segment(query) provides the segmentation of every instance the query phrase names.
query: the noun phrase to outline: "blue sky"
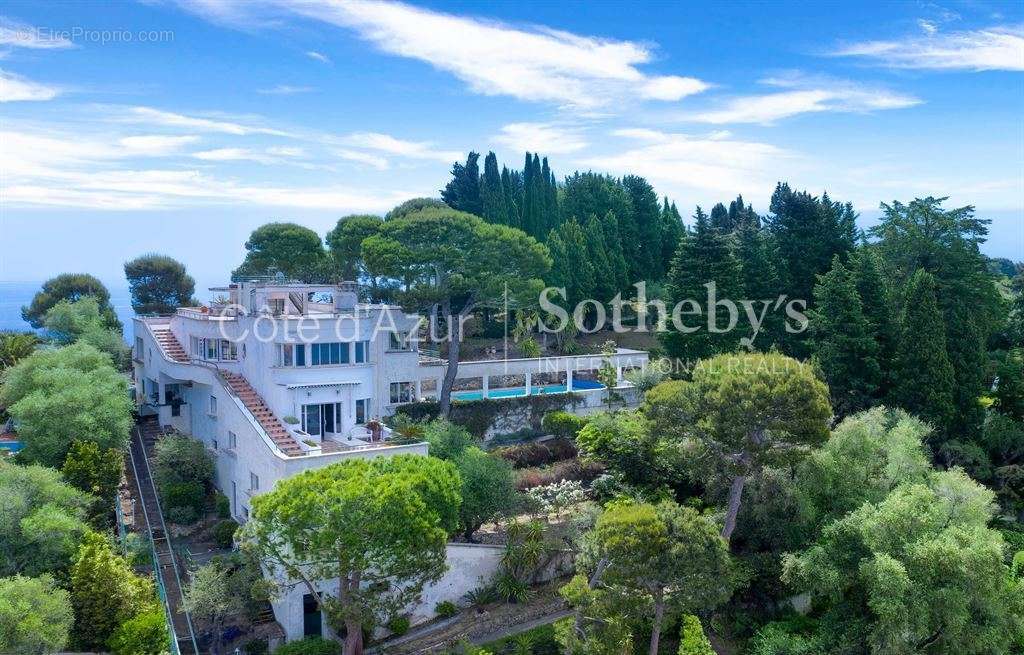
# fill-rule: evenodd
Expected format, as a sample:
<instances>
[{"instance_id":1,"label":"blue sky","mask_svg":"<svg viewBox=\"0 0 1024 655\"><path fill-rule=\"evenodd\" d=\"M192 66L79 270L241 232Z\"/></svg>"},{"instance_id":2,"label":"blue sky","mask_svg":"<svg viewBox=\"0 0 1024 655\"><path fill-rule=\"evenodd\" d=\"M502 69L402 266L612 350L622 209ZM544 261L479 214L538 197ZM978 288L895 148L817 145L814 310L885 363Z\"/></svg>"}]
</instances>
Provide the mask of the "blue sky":
<instances>
[{"instance_id":1,"label":"blue sky","mask_svg":"<svg viewBox=\"0 0 1024 655\"><path fill-rule=\"evenodd\" d=\"M0 167L2 191L0 280L40 280L61 271L83 270L120 285L122 261L145 251L161 251L183 260L201 284L218 283L240 260L249 230L268 220L295 220L324 233L345 213L385 211L407 197L437 194L453 161L471 149L497 152L501 162L519 166L525 149L548 154L558 176L580 169L642 174L686 212L741 194L763 212L776 180L854 203L868 225L883 201L949 194L949 205L973 204L994 222L987 253L1024 260L1024 11L1019 3L613 3L286 1L281 0L150 2L6 2L0 12Z\"/></svg>"}]
</instances>

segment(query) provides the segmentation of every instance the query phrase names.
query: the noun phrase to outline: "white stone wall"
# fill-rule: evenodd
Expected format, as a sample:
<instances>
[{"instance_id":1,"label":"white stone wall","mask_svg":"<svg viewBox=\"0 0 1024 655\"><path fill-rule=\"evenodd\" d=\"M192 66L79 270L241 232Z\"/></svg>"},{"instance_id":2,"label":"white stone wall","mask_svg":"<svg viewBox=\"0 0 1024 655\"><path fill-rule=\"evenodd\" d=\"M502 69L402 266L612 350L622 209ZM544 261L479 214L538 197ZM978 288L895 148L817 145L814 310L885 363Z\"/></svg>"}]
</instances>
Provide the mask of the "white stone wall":
<instances>
[{"instance_id":1,"label":"white stone wall","mask_svg":"<svg viewBox=\"0 0 1024 655\"><path fill-rule=\"evenodd\" d=\"M466 593L491 581L497 572L504 548L500 546L454 543L449 543L447 547L448 570L441 580L424 588L420 602L410 609L409 614L413 626L435 618L434 609L438 603L447 600L461 606L466 604L463 597ZM309 592L305 584L291 585L271 601L275 616L284 629L288 641L303 639L304 633L303 596ZM319 583L318 590L333 595L337 593L339 582L335 579ZM322 621L324 637L337 637L328 626L326 621Z\"/></svg>"}]
</instances>

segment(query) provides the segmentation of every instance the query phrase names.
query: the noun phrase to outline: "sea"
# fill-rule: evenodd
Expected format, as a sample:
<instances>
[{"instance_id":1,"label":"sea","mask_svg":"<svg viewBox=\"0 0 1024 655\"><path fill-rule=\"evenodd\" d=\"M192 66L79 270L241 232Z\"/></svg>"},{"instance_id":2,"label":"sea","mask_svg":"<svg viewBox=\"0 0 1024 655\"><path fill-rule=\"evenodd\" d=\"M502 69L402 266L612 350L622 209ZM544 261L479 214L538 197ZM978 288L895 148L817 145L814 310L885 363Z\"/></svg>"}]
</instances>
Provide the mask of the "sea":
<instances>
[{"instance_id":1,"label":"sea","mask_svg":"<svg viewBox=\"0 0 1024 655\"><path fill-rule=\"evenodd\" d=\"M32 327L21 318L21 308L30 304L33 297L41 288L43 282L6 282L0 281L0 330L27 331L32 331ZM123 335L126 341L132 344L132 334L134 313L131 306L131 297L128 288L109 288L111 304L124 327Z\"/></svg>"}]
</instances>

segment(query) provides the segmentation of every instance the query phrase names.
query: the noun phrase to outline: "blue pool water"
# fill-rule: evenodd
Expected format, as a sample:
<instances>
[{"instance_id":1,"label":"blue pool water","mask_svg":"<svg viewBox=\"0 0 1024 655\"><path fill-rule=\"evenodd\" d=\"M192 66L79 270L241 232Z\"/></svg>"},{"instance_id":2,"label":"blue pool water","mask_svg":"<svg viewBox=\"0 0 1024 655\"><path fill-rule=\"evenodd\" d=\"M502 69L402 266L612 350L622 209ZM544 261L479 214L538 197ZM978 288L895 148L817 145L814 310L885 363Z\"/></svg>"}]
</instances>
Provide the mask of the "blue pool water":
<instances>
[{"instance_id":1,"label":"blue pool water","mask_svg":"<svg viewBox=\"0 0 1024 655\"><path fill-rule=\"evenodd\" d=\"M23 443L19 441L0 441L0 450L8 450L12 452L17 452L23 448Z\"/></svg>"},{"instance_id":2,"label":"blue pool water","mask_svg":"<svg viewBox=\"0 0 1024 655\"><path fill-rule=\"evenodd\" d=\"M488 399L526 396L526 387L514 387L512 388L490 389L488 393ZM565 384L553 384L547 385L531 386L531 395L565 393L567 389ZM452 400L469 401L484 399L482 389L477 391L452 392ZM605 388L601 383L586 380L574 380L572 391L600 389Z\"/></svg>"}]
</instances>

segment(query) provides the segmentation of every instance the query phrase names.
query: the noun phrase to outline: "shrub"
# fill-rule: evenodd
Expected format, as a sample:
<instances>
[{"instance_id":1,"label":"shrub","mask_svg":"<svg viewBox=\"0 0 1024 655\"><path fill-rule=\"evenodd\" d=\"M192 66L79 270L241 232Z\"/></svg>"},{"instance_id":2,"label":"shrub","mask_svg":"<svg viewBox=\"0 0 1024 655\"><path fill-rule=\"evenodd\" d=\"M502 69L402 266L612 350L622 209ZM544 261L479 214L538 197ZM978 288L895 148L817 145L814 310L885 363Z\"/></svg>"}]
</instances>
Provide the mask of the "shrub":
<instances>
[{"instance_id":1,"label":"shrub","mask_svg":"<svg viewBox=\"0 0 1024 655\"><path fill-rule=\"evenodd\" d=\"M500 597L497 590L493 584L488 584L471 590L464 595L464 599L474 607L481 607L498 601Z\"/></svg>"},{"instance_id":2,"label":"shrub","mask_svg":"<svg viewBox=\"0 0 1024 655\"><path fill-rule=\"evenodd\" d=\"M167 651L169 636L167 631L165 613L159 610L153 610L138 615L122 624L115 631L108 642L108 646L113 655L159 655Z\"/></svg>"},{"instance_id":3,"label":"shrub","mask_svg":"<svg viewBox=\"0 0 1024 655\"><path fill-rule=\"evenodd\" d=\"M213 539L216 545L221 548L231 548L234 542L234 535L239 526L233 519L226 519L217 523L213 529L212 534Z\"/></svg>"},{"instance_id":4,"label":"shrub","mask_svg":"<svg viewBox=\"0 0 1024 655\"><path fill-rule=\"evenodd\" d=\"M525 358L538 358L541 354L541 348L537 341L531 337L530 337L523 340L520 344L520 348Z\"/></svg>"},{"instance_id":5,"label":"shrub","mask_svg":"<svg viewBox=\"0 0 1024 655\"><path fill-rule=\"evenodd\" d=\"M524 490L539 486L544 486L566 481L590 482L599 476L604 470L603 466L597 462L572 459L555 463L547 467L520 469L517 473L516 489Z\"/></svg>"},{"instance_id":6,"label":"shrub","mask_svg":"<svg viewBox=\"0 0 1024 655\"><path fill-rule=\"evenodd\" d=\"M266 640L260 639L252 639L243 644L243 651L248 655L266 655L269 651L269 647Z\"/></svg>"},{"instance_id":7,"label":"shrub","mask_svg":"<svg viewBox=\"0 0 1024 655\"><path fill-rule=\"evenodd\" d=\"M437 419L425 425L423 431L423 439L429 443L429 454L444 460L454 460L470 446L475 445L476 441L466 429L460 426L443 419Z\"/></svg>"},{"instance_id":8,"label":"shrub","mask_svg":"<svg viewBox=\"0 0 1024 655\"><path fill-rule=\"evenodd\" d=\"M274 655L340 655L341 650L339 644L335 642L326 640L320 637L307 637L301 640L290 642L281 646L274 651Z\"/></svg>"},{"instance_id":9,"label":"shrub","mask_svg":"<svg viewBox=\"0 0 1024 655\"><path fill-rule=\"evenodd\" d=\"M678 655L714 655L715 651L713 650L709 641L703 630L700 620L694 615L687 614L683 617L683 621L680 632L680 642Z\"/></svg>"},{"instance_id":10,"label":"shrub","mask_svg":"<svg viewBox=\"0 0 1024 655\"><path fill-rule=\"evenodd\" d=\"M173 509L184 508L191 509L193 514L197 516L203 511L205 502L205 489L199 481L188 481L186 482L174 482L166 484L161 490L161 500L163 504L163 509L169 514Z\"/></svg>"},{"instance_id":11,"label":"shrub","mask_svg":"<svg viewBox=\"0 0 1024 655\"><path fill-rule=\"evenodd\" d=\"M411 624L410 619L406 616L396 616L389 620L387 624L388 631L397 636L403 635L408 632Z\"/></svg>"},{"instance_id":12,"label":"shrub","mask_svg":"<svg viewBox=\"0 0 1024 655\"><path fill-rule=\"evenodd\" d=\"M223 494L217 491L215 498L215 508L218 519L227 519L231 518L230 500Z\"/></svg>"},{"instance_id":13,"label":"shrub","mask_svg":"<svg viewBox=\"0 0 1024 655\"><path fill-rule=\"evenodd\" d=\"M574 440L577 434L583 427L587 423L587 419L565 411L557 411L546 414L542 420L542 424L545 430L558 437L566 439Z\"/></svg>"},{"instance_id":14,"label":"shrub","mask_svg":"<svg viewBox=\"0 0 1024 655\"><path fill-rule=\"evenodd\" d=\"M165 516L168 522L179 525L190 525L194 523L198 520L198 515L194 508L185 506L187 507L174 507L165 511Z\"/></svg>"},{"instance_id":15,"label":"shrub","mask_svg":"<svg viewBox=\"0 0 1024 655\"><path fill-rule=\"evenodd\" d=\"M291 425L296 425L300 422L298 418L294 416L289 415L281 418L285 423Z\"/></svg>"},{"instance_id":16,"label":"shrub","mask_svg":"<svg viewBox=\"0 0 1024 655\"><path fill-rule=\"evenodd\" d=\"M572 441L564 438L557 438L544 442L533 442L513 445L495 449L492 453L508 461L516 468L533 467L573 458L577 456L577 451Z\"/></svg>"},{"instance_id":17,"label":"shrub","mask_svg":"<svg viewBox=\"0 0 1024 655\"><path fill-rule=\"evenodd\" d=\"M214 460L202 442L185 436L172 435L162 438L156 443L155 452L154 478L160 491L165 494L168 486L175 483L194 483L199 484L203 492L212 487L215 470ZM198 506L196 511L201 511L202 507Z\"/></svg>"},{"instance_id":18,"label":"shrub","mask_svg":"<svg viewBox=\"0 0 1024 655\"><path fill-rule=\"evenodd\" d=\"M458 612L458 607L451 601L441 601L435 605L434 611L437 616L444 618L455 616Z\"/></svg>"}]
</instances>

